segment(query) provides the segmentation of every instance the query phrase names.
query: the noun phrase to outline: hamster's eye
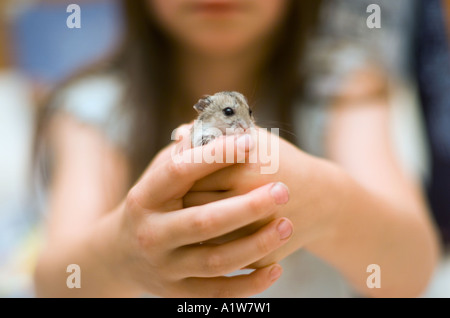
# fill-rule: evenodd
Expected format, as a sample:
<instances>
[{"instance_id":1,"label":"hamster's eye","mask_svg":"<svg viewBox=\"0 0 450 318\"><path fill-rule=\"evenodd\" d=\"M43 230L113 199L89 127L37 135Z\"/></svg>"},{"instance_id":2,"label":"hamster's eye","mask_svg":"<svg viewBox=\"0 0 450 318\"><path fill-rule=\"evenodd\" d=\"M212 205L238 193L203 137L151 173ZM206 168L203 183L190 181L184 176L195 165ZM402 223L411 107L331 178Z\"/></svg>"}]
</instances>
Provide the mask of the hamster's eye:
<instances>
[{"instance_id":1,"label":"hamster's eye","mask_svg":"<svg viewBox=\"0 0 450 318\"><path fill-rule=\"evenodd\" d=\"M252 116L252 112L253 113L251 109L249 109L249 115Z\"/></svg>"},{"instance_id":2,"label":"hamster's eye","mask_svg":"<svg viewBox=\"0 0 450 318\"><path fill-rule=\"evenodd\" d=\"M234 110L232 108L228 107L224 109L223 110L224 115L228 117L234 115Z\"/></svg>"}]
</instances>

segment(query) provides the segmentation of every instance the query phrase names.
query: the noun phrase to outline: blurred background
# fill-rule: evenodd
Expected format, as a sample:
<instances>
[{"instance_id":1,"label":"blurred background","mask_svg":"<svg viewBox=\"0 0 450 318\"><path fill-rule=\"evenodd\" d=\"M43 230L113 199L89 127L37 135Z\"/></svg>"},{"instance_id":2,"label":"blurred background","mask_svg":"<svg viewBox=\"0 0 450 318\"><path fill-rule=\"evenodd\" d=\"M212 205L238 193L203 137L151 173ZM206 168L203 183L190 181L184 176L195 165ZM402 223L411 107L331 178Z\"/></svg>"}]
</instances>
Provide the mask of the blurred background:
<instances>
[{"instance_id":1,"label":"blurred background","mask_svg":"<svg viewBox=\"0 0 450 318\"><path fill-rule=\"evenodd\" d=\"M76 2L82 9L82 27L78 29L68 29L65 22L70 14L65 9L73 1L0 0L0 297L33 297L32 275L38 248L42 238L44 219L33 175L33 143L36 116L40 113L40 106L48 94L56 85L84 67L91 64L114 51L120 43L122 26L120 4L114 0L80 0ZM378 1L356 0L334 0L328 2L323 10L324 20L323 31L332 37L340 37L345 41L357 41L360 45L376 52L389 75L395 89L392 98L392 126L398 152L408 169L415 171L425 182L430 172L429 151L419 94L417 77L415 73L418 14L425 12L421 6L425 1L415 0ZM450 297L450 262L447 257L443 261L425 296L436 297ZM368 29L366 23L367 16L366 7L372 3L378 3L382 10L382 29ZM438 4L439 0L431 0L426 2ZM432 5L427 7L431 14L434 10Z\"/></svg>"},{"instance_id":2,"label":"blurred background","mask_svg":"<svg viewBox=\"0 0 450 318\"><path fill-rule=\"evenodd\" d=\"M66 11L69 1L40 1L26 0L12 1L0 0L0 176L0 297L33 297L32 274L38 248L41 238L43 220L36 190L33 175L33 142L35 127L35 121L43 101L52 88L78 70L98 60L115 49L120 38L121 24L121 13L117 2L113 0L77 1L82 8L82 29L69 29L65 23L69 15Z\"/></svg>"}]
</instances>

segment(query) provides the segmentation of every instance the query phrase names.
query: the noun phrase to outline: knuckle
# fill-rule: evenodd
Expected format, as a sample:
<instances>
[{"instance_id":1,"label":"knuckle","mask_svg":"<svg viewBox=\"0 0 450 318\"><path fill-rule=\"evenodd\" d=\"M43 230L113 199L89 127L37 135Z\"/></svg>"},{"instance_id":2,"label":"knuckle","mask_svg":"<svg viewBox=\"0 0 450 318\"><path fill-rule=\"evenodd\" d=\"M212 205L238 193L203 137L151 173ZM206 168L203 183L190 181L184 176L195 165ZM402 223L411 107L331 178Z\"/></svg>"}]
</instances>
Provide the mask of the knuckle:
<instances>
[{"instance_id":1,"label":"knuckle","mask_svg":"<svg viewBox=\"0 0 450 318\"><path fill-rule=\"evenodd\" d=\"M274 240L272 236L267 233L263 233L257 236L256 245L257 249L261 254L265 255L272 251L274 244L275 241Z\"/></svg>"},{"instance_id":2,"label":"knuckle","mask_svg":"<svg viewBox=\"0 0 450 318\"><path fill-rule=\"evenodd\" d=\"M259 215L265 211L266 210L266 206L262 203L265 203L261 200L259 200L253 196L247 201L247 206L246 208L253 214Z\"/></svg>"},{"instance_id":3,"label":"knuckle","mask_svg":"<svg viewBox=\"0 0 450 318\"><path fill-rule=\"evenodd\" d=\"M145 208L144 210L139 202L140 198L139 190L135 187L134 186L127 194L125 200L124 208L126 216L129 220L133 220L134 223L139 220L144 216Z\"/></svg>"},{"instance_id":4,"label":"knuckle","mask_svg":"<svg viewBox=\"0 0 450 318\"><path fill-rule=\"evenodd\" d=\"M254 195L252 195L247 202L247 204L246 208L250 210L251 213L255 216L265 216L270 214L276 211L277 210L277 206L275 202L270 196L259 193L260 194Z\"/></svg>"},{"instance_id":5,"label":"knuckle","mask_svg":"<svg viewBox=\"0 0 450 318\"><path fill-rule=\"evenodd\" d=\"M211 253L205 258L203 268L204 266L204 271L210 275L214 275L215 276L223 274L224 264L224 260L222 256L216 253Z\"/></svg>"},{"instance_id":6,"label":"knuckle","mask_svg":"<svg viewBox=\"0 0 450 318\"><path fill-rule=\"evenodd\" d=\"M197 232L199 232L205 234L211 233L215 223L211 214L207 214L205 210L203 210L198 213L192 218L192 229Z\"/></svg>"},{"instance_id":7,"label":"knuckle","mask_svg":"<svg viewBox=\"0 0 450 318\"><path fill-rule=\"evenodd\" d=\"M139 230L136 236L138 244L141 250L146 250L151 246L153 245L151 241L152 240L148 238L150 237L146 234L146 231L140 230Z\"/></svg>"},{"instance_id":8,"label":"knuckle","mask_svg":"<svg viewBox=\"0 0 450 318\"><path fill-rule=\"evenodd\" d=\"M259 293L264 291L268 286L268 280L260 277L256 277L257 275L254 277L252 277L251 282L250 280L249 284L253 290L253 293Z\"/></svg>"},{"instance_id":9,"label":"knuckle","mask_svg":"<svg viewBox=\"0 0 450 318\"><path fill-rule=\"evenodd\" d=\"M176 162L172 160L168 166L167 170L168 168L169 175L173 178L181 178L186 175L187 169L187 165L182 162Z\"/></svg>"},{"instance_id":10,"label":"knuckle","mask_svg":"<svg viewBox=\"0 0 450 318\"><path fill-rule=\"evenodd\" d=\"M128 210L141 213L145 211L150 211L152 208L157 206L158 202L152 196L146 195L146 191L143 185L138 184L131 188L128 192L125 199L125 203Z\"/></svg>"},{"instance_id":11,"label":"knuckle","mask_svg":"<svg viewBox=\"0 0 450 318\"><path fill-rule=\"evenodd\" d=\"M147 225L148 226L142 226L137 230L137 234L136 235L138 244L141 249L146 251L150 250L155 247L160 247L161 243L161 236L155 228Z\"/></svg>"},{"instance_id":12,"label":"knuckle","mask_svg":"<svg viewBox=\"0 0 450 318\"><path fill-rule=\"evenodd\" d=\"M130 211L135 211L137 206L138 206L139 192L136 187L133 187L128 193L126 197L126 204Z\"/></svg>"}]
</instances>

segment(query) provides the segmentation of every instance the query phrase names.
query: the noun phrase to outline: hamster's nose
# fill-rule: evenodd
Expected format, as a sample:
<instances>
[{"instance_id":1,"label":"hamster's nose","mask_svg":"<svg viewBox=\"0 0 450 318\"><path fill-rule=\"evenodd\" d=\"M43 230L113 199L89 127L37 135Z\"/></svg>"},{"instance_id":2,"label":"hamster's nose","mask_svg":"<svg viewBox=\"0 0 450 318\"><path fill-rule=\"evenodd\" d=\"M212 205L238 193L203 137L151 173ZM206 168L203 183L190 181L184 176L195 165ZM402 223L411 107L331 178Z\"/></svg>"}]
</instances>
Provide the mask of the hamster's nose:
<instances>
[{"instance_id":1,"label":"hamster's nose","mask_svg":"<svg viewBox=\"0 0 450 318\"><path fill-rule=\"evenodd\" d=\"M243 129L244 131L248 129L249 127L249 125L244 121L239 121L238 126L238 127Z\"/></svg>"}]
</instances>

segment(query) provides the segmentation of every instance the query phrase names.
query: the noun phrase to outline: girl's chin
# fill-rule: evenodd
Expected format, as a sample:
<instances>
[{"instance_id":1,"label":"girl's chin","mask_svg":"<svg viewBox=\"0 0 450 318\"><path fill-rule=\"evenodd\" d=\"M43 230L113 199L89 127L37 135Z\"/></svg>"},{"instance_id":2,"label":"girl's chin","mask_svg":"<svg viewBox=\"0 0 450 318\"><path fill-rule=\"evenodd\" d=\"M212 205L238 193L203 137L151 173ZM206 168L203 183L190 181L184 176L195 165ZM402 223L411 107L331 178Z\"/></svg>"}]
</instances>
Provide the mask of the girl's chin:
<instances>
[{"instance_id":1,"label":"girl's chin","mask_svg":"<svg viewBox=\"0 0 450 318\"><path fill-rule=\"evenodd\" d=\"M214 57L224 57L233 56L241 52L245 51L246 47L248 47L248 41L236 39L235 37L229 36L229 37L222 35L213 35L215 36L210 36L199 39L194 39L188 43L186 43L194 52L198 52L202 55Z\"/></svg>"}]
</instances>

